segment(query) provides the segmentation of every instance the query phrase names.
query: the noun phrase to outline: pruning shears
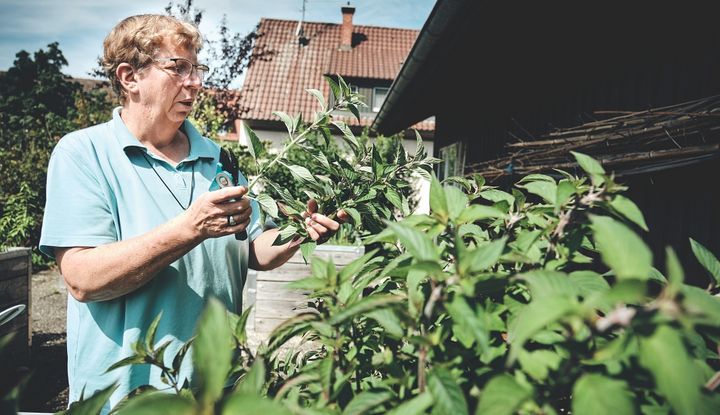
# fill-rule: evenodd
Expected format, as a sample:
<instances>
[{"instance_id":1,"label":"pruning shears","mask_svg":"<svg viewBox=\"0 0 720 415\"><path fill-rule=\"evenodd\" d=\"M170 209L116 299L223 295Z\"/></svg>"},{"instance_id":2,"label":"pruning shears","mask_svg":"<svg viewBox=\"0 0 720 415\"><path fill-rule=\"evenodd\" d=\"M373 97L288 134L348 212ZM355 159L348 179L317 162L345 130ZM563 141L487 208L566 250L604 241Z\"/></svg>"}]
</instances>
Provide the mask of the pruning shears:
<instances>
[{"instance_id":1,"label":"pruning shears","mask_svg":"<svg viewBox=\"0 0 720 415\"><path fill-rule=\"evenodd\" d=\"M217 172L215 176L214 180L211 186L210 190L218 190L223 188L236 186L235 185L232 174L224 170L223 169L222 164L218 163ZM247 232L244 230L235 234L236 241L237 240L243 241L247 239Z\"/></svg>"}]
</instances>

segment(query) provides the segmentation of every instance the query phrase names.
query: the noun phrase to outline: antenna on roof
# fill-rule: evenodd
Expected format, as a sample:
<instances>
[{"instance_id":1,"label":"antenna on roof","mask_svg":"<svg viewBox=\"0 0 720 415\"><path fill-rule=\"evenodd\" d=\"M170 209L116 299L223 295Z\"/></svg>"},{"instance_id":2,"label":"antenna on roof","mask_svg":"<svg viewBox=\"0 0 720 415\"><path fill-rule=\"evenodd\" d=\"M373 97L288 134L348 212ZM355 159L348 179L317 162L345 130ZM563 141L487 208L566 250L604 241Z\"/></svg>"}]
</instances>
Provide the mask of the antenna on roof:
<instances>
[{"instance_id":1,"label":"antenna on roof","mask_svg":"<svg viewBox=\"0 0 720 415\"><path fill-rule=\"evenodd\" d=\"M302 26L304 21L305 17L306 6L307 0L303 0L302 3L302 16L298 23L295 33L295 36L301 38L299 37L304 37L304 31Z\"/></svg>"},{"instance_id":2,"label":"antenna on roof","mask_svg":"<svg viewBox=\"0 0 720 415\"><path fill-rule=\"evenodd\" d=\"M309 43L309 39L305 36L304 31L303 24L305 17L306 6L307 0L303 0L302 5L302 16L296 28L295 35L298 40L298 44L305 47Z\"/></svg>"}]
</instances>

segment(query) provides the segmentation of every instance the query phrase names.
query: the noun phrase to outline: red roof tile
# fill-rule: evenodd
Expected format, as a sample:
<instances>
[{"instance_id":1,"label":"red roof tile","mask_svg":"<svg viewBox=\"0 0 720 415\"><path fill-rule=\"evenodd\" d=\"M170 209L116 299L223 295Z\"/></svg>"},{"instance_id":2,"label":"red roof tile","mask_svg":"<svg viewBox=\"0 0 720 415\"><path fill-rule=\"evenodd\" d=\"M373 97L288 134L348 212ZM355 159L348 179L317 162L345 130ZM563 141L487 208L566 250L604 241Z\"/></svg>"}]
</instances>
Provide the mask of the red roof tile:
<instances>
[{"instance_id":1,"label":"red roof tile","mask_svg":"<svg viewBox=\"0 0 720 415\"><path fill-rule=\"evenodd\" d=\"M297 21L262 18L259 27L259 35L253 53L253 60L247 71L239 102L240 118L247 120L278 120L271 111L282 111L292 115L303 113L303 119L309 120L319 108L316 100L304 90L310 88L320 89L327 100L330 93L329 87L322 76L338 74L345 78L394 80L420 31L415 30L355 25L353 29L353 48L348 51L339 50L341 24L307 22L302 25L307 44L301 45L295 33L298 25ZM427 131L434 131L434 122L417 123L417 128ZM373 117L363 117L359 125L371 126ZM358 125L357 120L353 118L347 122L351 125Z\"/></svg>"}]
</instances>

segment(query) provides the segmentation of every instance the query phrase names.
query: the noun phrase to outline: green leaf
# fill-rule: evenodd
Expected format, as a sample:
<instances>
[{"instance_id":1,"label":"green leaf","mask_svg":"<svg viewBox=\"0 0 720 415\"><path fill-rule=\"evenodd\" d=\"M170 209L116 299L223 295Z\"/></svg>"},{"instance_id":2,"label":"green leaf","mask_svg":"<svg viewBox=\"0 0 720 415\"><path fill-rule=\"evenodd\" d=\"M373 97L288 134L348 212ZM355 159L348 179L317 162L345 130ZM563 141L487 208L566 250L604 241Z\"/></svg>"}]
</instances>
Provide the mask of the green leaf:
<instances>
[{"instance_id":1,"label":"green leaf","mask_svg":"<svg viewBox=\"0 0 720 415\"><path fill-rule=\"evenodd\" d=\"M609 290L610 286L606 280L598 273L591 271L576 271L569 274L569 277L573 284L578 290L579 294L584 298L588 298L593 294L605 292Z\"/></svg>"},{"instance_id":2,"label":"green leaf","mask_svg":"<svg viewBox=\"0 0 720 415\"><path fill-rule=\"evenodd\" d=\"M362 415L369 412L375 408L391 399L394 395L390 392L385 390L368 390L359 393L351 400L342 412L343 415Z\"/></svg>"},{"instance_id":3,"label":"green leaf","mask_svg":"<svg viewBox=\"0 0 720 415\"><path fill-rule=\"evenodd\" d=\"M349 127L344 122L338 121L333 121L332 124L336 126L341 132L343 136L344 141L350 145L351 149L355 152L357 152L360 146L356 138Z\"/></svg>"},{"instance_id":4,"label":"green leaf","mask_svg":"<svg viewBox=\"0 0 720 415\"><path fill-rule=\"evenodd\" d=\"M253 159L254 159L257 165L258 159L263 150L263 146L259 138L254 131L250 128L246 122L243 122L243 126L247 137L249 138L250 144L248 147Z\"/></svg>"},{"instance_id":5,"label":"green leaf","mask_svg":"<svg viewBox=\"0 0 720 415\"><path fill-rule=\"evenodd\" d=\"M368 263L375 255L379 251L376 249L365 253L364 255L352 261L343 268L339 273L339 281L347 281L360 274Z\"/></svg>"},{"instance_id":6,"label":"green leaf","mask_svg":"<svg viewBox=\"0 0 720 415\"><path fill-rule=\"evenodd\" d=\"M514 378L506 374L502 374L494 377L487 383L480 396L479 404L475 413L477 415L510 415L515 414L517 409L526 401L531 397L531 392L516 382Z\"/></svg>"},{"instance_id":7,"label":"green leaf","mask_svg":"<svg viewBox=\"0 0 720 415\"><path fill-rule=\"evenodd\" d=\"M683 301L683 305L689 314L695 314L704 315L710 318L710 320L716 327L720 322L720 297L713 296L706 291L697 287L686 285L682 285Z\"/></svg>"},{"instance_id":8,"label":"green leaf","mask_svg":"<svg viewBox=\"0 0 720 415\"><path fill-rule=\"evenodd\" d=\"M317 243L314 241L309 241L305 242L300 245L300 249L305 262L307 264L316 248L317 248Z\"/></svg>"},{"instance_id":9,"label":"green leaf","mask_svg":"<svg viewBox=\"0 0 720 415\"><path fill-rule=\"evenodd\" d=\"M470 306L463 297L459 295L455 295L452 301L446 304L446 308L454 323L460 326L466 331L472 334L475 340L477 340L480 350L485 351L489 348L489 333L485 321L478 317L475 311Z\"/></svg>"},{"instance_id":10,"label":"green leaf","mask_svg":"<svg viewBox=\"0 0 720 415\"><path fill-rule=\"evenodd\" d=\"M608 217L591 215L592 227L597 246L603 260L614 272L618 279L648 279L652 265L652 253L640 237L625 225Z\"/></svg>"},{"instance_id":11,"label":"green leaf","mask_svg":"<svg viewBox=\"0 0 720 415\"><path fill-rule=\"evenodd\" d=\"M426 234L401 223L387 222L388 229L395 233L398 239L408 251L412 254L414 258L420 261L435 261L439 260L439 254L431 238Z\"/></svg>"},{"instance_id":12,"label":"green leaf","mask_svg":"<svg viewBox=\"0 0 720 415\"><path fill-rule=\"evenodd\" d=\"M690 357L678 329L663 325L656 328L655 332L650 337L640 337L638 354L640 365L652 373L657 388L662 395L667 398L676 413L681 414L691 414L698 413L698 409L703 381L701 374Z\"/></svg>"},{"instance_id":13,"label":"green leaf","mask_svg":"<svg viewBox=\"0 0 720 415\"><path fill-rule=\"evenodd\" d=\"M322 112L326 111L326 102L322 92L316 89L306 89L306 92L310 93L312 95L316 98L320 105L321 109Z\"/></svg>"},{"instance_id":14,"label":"green leaf","mask_svg":"<svg viewBox=\"0 0 720 415\"><path fill-rule=\"evenodd\" d=\"M227 312L231 322L231 327L233 327L233 332L236 339L240 344L245 344L247 341L247 336L246 327L249 316L252 310L252 305L242 312L243 313L239 316L233 313Z\"/></svg>"},{"instance_id":15,"label":"green leaf","mask_svg":"<svg viewBox=\"0 0 720 415\"><path fill-rule=\"evenodd\" d=\"M444 222L447 218L449 213L443 187L437 178L433 177L431 181L430 190L430 208L432 212L440 217Z\"/></svg>"},{"instance_id":16,"label":"green leaf","mask_svg":"<svg viewBox=\"0 0 720 415\"><path fill-rule=\"evenodd\" d=\"M313 184L317 184L317 181L312 173L306 168L302 166L294 165L286 165L295 179L303 183Z\"/></svg>"},{"instance_id":17,"label":"green leaf","mask_svg":"<svg viewBox=\"0 0 720 415\"><path fill-rule=\"evenodd\" d=\"M260 414L269 415L293 415L293 413L282 404L257 395L239 394L233 394L223 406L221 415L256 415Z\"/></svg>"},{"instance_id":18,"label":"green leaf","mask_svg":"<svg viewBox=\"0 0 720 415\"><path fill-rule=\"evenodd\" d=\"M235 387L234 393L253 395L260 395L264 388L266 377L266 371L265 362L262 357L257 357L254 362L249 372L248 372L240 379Z\"/></svg>"},{"instance_id":19,"label":"green leaf","mask_svg":"<svg viewBox=\"0 0 720 415\"><path fill-rule=\"evenodd\" d=\"M159 392L146 393L128 400L127 403L120 408L117 413L119 415L153 415L161 413L184 415L182 414L192 415L197 413L197 408L192 400L180 395L171 394Z\"/></svg>"},{"instance_id":20,"label":"green leaf","mask_svg":"<svg viewBox=\"0 0 720 415\"><path fill-rule=\"evenodd\" d=\"M330 76L324 75L324 77L329 86L335 100L335 102L339 102L339 98L342 94L339 86L337 82L331 77Z\"/></svg>"},{"instance_id":21,"label":"green leaf","mask_svg":"<svg viewBox=\"0 0 720 415\"><path fill-rule=\"evenodd\" d=\"M467 206L468 202L468 198L461 190L454 186L445 186L444 189L445 196L448 213L450 220L455 221L459 215Z\"/></svg>"},{"instance_id":22,"label":"green leaf","mask_svg":"<svg viewBox=\"0 0 720 415\"><path fill-rule=\"evenodd\" d=\"M580 166L588 175L595 186L599 186L603 184L605 180L604 179L605 171L599 162L589 156L582 153L571 151L571 153L575 158Z\"/></svg>"},{"instance_id":23,"label":"green leaf","mask_svg":"<svg viewBox=\"0 0 720 415\"><path fill-rule=\"evenodd\" d=\"M614 415L635 414L636 410L626 382L609 378L598 374L585 374L576 382L573 388L572 399L572 413L580 414L597 415L613 414Z\"/></svg>"},{"instance_id":24,"label":"green leaf","mask_svg":"<svg viewBox=\"0 0 720 415\"><path fill-rule=\"evenodd\" d=\"M256 197L256 200L259 204L263 210L265 212L273 218L278 218L278 208L277 204L274 199L265 193L262 193Z\"/></svg>"},{"instance_id":25,"label":"green leaf","mask_svg":"<svg viewBox=\"0 0 720 415\"><path fill-rule=\"evenodd\" d=\"M518 360L523 370L533 378L541 382L546 380L550 370L557 370L562 359L555 351L541 349L530 352L520 352L518 356Z\"/></svg>"},{"instance_id":26,"label":"green leaf","mask_svg":"<svg viewBox=\"0 0 720 415\"><path fill-rule=\"evenodd\" d=\"M567 180L561 180L557 186L557 191L555 199L555 205L558 207L563 205L569 200L572 195L576 194L577 190L575 184Z\"/></svg>"},{"instance_id":27,"label":"green leaf","mask_svg":"<svg viewBox=\"0 0 720 415\"><path fill-rule=\"evenodd\" d=\"M329 324L336 325L341 323L358 315L369 311L378 309L401 303L404 298L394 295L376 294L364 298L357 302L343 309L331 317L328 321Z\"/></svg>"},{"instance_id":28,"label":"green leaf","mask_svg":"<svg viewBox=\"0 0 720 415\"><path fill-rule=\"evenodd\" d=\"M461 257L460 270L460 274L464 275L475 272L487 270L494 266L500 258L505 247L507 236L506 236L479 247L468 251Z\"/></svg>"},{"instance_id":29,"label":"green leaf","mask_svg":"<svg viewBox=\"0 0 720 415\"><path fill-rule=\"evenodd\" d=\"M162 310L155 318L150 325L145 336L145 345L148 350L152 350L154 346L155 342L155 337L158 326L162 316Z\"/></svg>"},{"instance_id":30,"label":"green leaf","mask_svg":"<svg viewBox=\"0 0 720 415\"><path fill-rule=\"evenodd\" d=\"M456 415L468 414L468 409L466 400L464 395L458 384L457 379L446 369L440 367L436 367L429 373L428 380L428 387L433 397L434 405L433 414Z\"/></svg>"},{"instance_id":31,"label":"green leaf","mask_svg":"<svg viewBox=\"0 0 720 415\"><path fill-rule=\"evenodd\" d=\"M197 334L192 351L196 377L201 391L199 398L201 405L205 407L213 405L221 396L229 372L231 368L231 362L233 347L233 339L227 317L225 306L215 298L211 298L199 319L196 328Z\"/></svg>"},{"instance_id":32,"label":"green leaf","mask_svg":"<svg viewBox=\"0 0 720 415\"><path fill-rule=\"evenodd\" d=\"M501 218L506 216L506 214L496 208L489 206L474 204L464 209L458 216L456 220L456 224L461 224L472 223L479 220L490 218Z\"/></svg>"},{"instance_id":33,"label":"green leaf","mask_svg":"<svg viewBox=\"0 0 720 415\"><path fill-rule=\"evenodd\" d=\"M642 229L648 232L649 230L642 213L635 203L631 200L621 195L616 195L610 203L610 206L624 217L637 225Z\"/></svg>"},{"instance_id":34,"label":"green leaf","mask_svg":"<svg viewBox=\"0 0 720 415\"><path fill-rule=\"evenodd\" d=\"M535 181L528 182L522 185L518 185L518 187L525 188L528 192L539 196L543 199L549 203L554 205L556 202L557 190L557 186L554 181L552 182L547 181L543 180Z\"/></svg>"},{"instance_id":35,"label":"green leaf","mask_svg":"<svg viewBox=\"0 0 720 415\"><path fill-rule=\"evenodd\" d=\"M386 187L384 194L387 200L396 208L400 210L402 210L402 199L398 192L393 189L389 187L387 189Z\"/></svg>"},{"instance_id":36,"label":"green leaf","mask_svg":"<svg viewBox=\"0 0 720 415\"><path fill-rule=\"evenodd\" d=\"M550 296L562 296L571 297L577 295L578 291L566 274L560 272L545 270L536 270L521 274L518 277L527 281L530 287L531 295L533 299Z\"/></svg>"},{"instance_id":37,"label":"green leaf","mask_svg":"<svg viewBox=\"0 0 720 415\"><path fill-rule=\"evenodd\" d=\"M500 190L494 189L488 189L479 193L481 197L485 199L496 203L502 201L507 201L511 207L515 201L515 197L508 193Z\"/></svg>"},{"instance_id":38,"label":"green leaf","mask_svg":"<svg viewBox=\"0 0 720 415\"><path fill-rule=\"evenodd\" d=\"M343 210L351 217L353 222L356 226L361 224L362 223L361 216L358 210L354 208L344 207Z\"/></svg>"},{"instance_id":39,"label":"green leaf","mask_svg":"<svg viewBox=\"0 0 720 415\"><path fill-rule=\"evenodd\" d=\"M410 400L404 402L386 413L389 415L420 415L425 414L427 409L433 404L433 398L431 394L426 391Z\"/></svg>"},{"instance_id":40,"label":"green leaf","mask_svg":"<svg viewBox=\"0 0 720 415\"><path fill-rule=\"evenodd\" d=\"M700 243L689 237L690 240L691 248L695 256L703 267L709 272L714 279L716 285L720 285L720 262L714 254Z\"/></svg>"},{"instance_id":41,"label":"green leaf","mask_svg":"<svg viewBox=\"0 0 720 415\"><path fill-rule=\"evenodd\" d=\"M402 323L400 319L392 309L384 309L376 310L367 314L367 317L373 319L384 328L387 333L393 337L398 338L402 338L404 331Z\"/></svg>"},{"instance_id":42,"label":"green leaf","mask_svg":"<svg viewBox=\"0 0 720 415\"><path fill-rule=\"evenodd\" d=\"M537 332L548 325L555 322L574 311L576 307L576 303L570 299L564 296L558 297L555 296L551 297L542 297L534 299L531 303L524 307L518 312L516 317L509 326L508 331L508 342L511 346L511 348L508 359L511 364L514 361L524 344L529 339Z\"/></svg>"},{"instance_id":43,"label":"green leaf","mask_svg":"<svg viewBox=\"0 0 720 415\"><path fill-rule=\"evenodd\" d=\"M357 105L353 104L347 104L347 109L355 116L358 121L360 121L360 113L358 108Z\"/></svg>"},{"instance_id":44,"label":"green leaf","mask_svg":"<svg viewBox=\"0 0 720 415\"><path fill-rule=\"evenodd\" d=\"M68 409L65 413L67 415L95 415L99 414L105 404L109 399L113 392L117 389L118 385L114 384L93 394L90 398L71 403Z\"/></svg>"},{"instance_id":45,"label":"green leaf","mask_svg":"<svg viewBox=\"0 0 720 415\"><path fill-rule=\"evenodd\" d=\"M291 116L284 112L280 111L276 111L272 112L272 114L278 117L285 124L289 134L292 135L295 131L295 127L296 123L294 119Z\"/></svg>"}]
</instances>

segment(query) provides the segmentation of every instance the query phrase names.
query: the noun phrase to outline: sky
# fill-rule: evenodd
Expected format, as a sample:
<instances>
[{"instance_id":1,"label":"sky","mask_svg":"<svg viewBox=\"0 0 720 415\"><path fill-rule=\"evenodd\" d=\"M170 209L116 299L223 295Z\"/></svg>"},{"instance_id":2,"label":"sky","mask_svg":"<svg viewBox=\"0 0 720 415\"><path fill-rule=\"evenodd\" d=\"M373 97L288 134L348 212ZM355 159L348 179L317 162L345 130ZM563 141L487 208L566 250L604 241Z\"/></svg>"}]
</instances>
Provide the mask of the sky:
<instances>
[{"instance_id":1,"label":"sky","mask_svg":"<svg viewBox=\"0 0 720 415\"><path fill-rule=\"evenodd\" d=\"M89 72L96 67L97 58L102 54L102 41L114 25L127 16L146 13L163 13L170 0L132 0L110 1L69 0L0 0L0 70L6 70L13 65L16 53L23 50L33 53L56 40L69 64L62 71L74 77L90 78ZM208 39L216 37L216 29L223 15L227 16L228 27L234 32L245 34L251 31L262 17L297 20L302 16L303 0L195 0L192 6L203 11L203 18L199 28ZM354 0L349 3L356 8L353 24L416 29L421 29L435 4L435 0ZM340 7L348 1L326 0L305 0L305 21L341 23Z\"/></svg>"}]
</instances>

